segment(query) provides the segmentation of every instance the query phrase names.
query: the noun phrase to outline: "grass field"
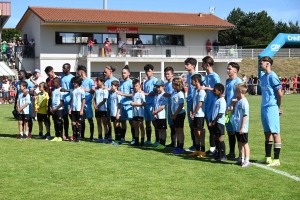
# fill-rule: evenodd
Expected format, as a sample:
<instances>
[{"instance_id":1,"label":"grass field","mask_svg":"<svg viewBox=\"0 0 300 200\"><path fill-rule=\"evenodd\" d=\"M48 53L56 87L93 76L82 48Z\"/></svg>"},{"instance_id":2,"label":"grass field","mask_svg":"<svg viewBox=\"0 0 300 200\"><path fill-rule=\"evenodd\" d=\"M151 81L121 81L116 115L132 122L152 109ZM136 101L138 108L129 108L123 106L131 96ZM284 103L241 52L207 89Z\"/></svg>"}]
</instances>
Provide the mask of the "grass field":
<instances>
[{"instance_id":1,"label":"grass field","mask_svg":"<svg viewBox=\"0 0 300 200\"><path fill-rule=\"evenodd\" d=\"M151 148L133 148L123 145L117 147L107 144L100 144L85 142L76 143L64 142L53 142L33 139L19 140L12 138L0 138L0 170L0 199L145 199L194 199L198 198L209 199L299 199L300 193L300 183L285 176L277 174L271 171L259 168L253 165L248 168L243 169L239 166L233 165L234 161L228 161L224 163L211 162L209 158L200 159L190 158L185 155L176 156L171 154L169 149L158 151ZM282 107L284 113L281 118L282 149L280 159L282 165L275 168L300 178L300 160L299 129L300 95L285 95ZM264 138L260 118L260 96L249 96L250 110L250 121L249 142L251 150L251 161L264 158ZM14 136L18 134L17 122L13 120L11 113L13 105L0 105L0 132L1 136ZM185 147L189 147L191 142L186 122L186 138ZM37 135L37 125L34 121L34 134ZM127 140L131 139L131 134L127 130ZM208 139L205 144L208 148Z\"/></svg>"}]
</instances>

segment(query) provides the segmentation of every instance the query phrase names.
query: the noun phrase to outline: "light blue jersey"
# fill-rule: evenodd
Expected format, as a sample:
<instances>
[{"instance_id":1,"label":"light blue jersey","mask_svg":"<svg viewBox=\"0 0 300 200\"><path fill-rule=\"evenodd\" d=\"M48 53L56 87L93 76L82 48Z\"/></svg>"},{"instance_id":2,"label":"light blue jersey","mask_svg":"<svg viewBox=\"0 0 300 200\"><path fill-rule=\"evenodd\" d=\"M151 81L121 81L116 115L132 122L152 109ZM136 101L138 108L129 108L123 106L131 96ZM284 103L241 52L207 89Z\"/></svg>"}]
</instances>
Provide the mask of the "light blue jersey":
<instances>
[{"instance_id":1,"label":"light blue jersey","mask_svg":"<svg viewBox=\"0 0 300 200\"><path fill-rule=\"evenodd\" d=\"M168 99L171 99L171 110L173 115L175 114L180 104L184 104L184 95L182 91L176 92L178 91L173 91L171 98ZM184 113L185 112L184 107L183 107L181 111L178 114Z\"/></svg>"},{"instance_id":2,"label":"light blue jersey","mask_svg":"<svg viewBox=\"0 0 300 200\"><path fill-rule=\"evenodd\" d=\"M154 101L153 108L154 106L154 111L158 110L161 106L165 105L165 108L159 112L157 114L157 118L160 119L166 119L166 107L168 104L168 99L163 96L164 93L162 93L157 95L154 97Z\"/></svg>"},{"instance_id":3,"label":"light blue jersey","mask_svg":"<svg viewBox=\"0 0 300 200\"><path fill-rule=\"evenodd\" d=\"M219 113L223 115L218 119L218 121L217 122L221 124L225 125L225 116L226 106L226 102L224 98L224 97L217 99L214 103L214 105L212 115L212 119L211 121L215 120L217 116Z\"/></svg>"},{"instance_id":4,"label":"light blue jersey","mask_svg":"<svg viewBox=\"0 0 300 200\"><path fill-rule=\"evenodd\" d=\"M192 101L193 99L193 97L194 91L196 87L192 85L192 81L191 78L194 74L198 74L199 73L195 72L192 74L188 74L187 77L188 88L187 97L187 101Z\"/></svg>"},{"instance_id":5,"label":"light blue jersey","mask_svg":"<svg viewBox=\"0 0 300 200\"><path fill-rule=\"evenodd\" d=\"M133 88L132 81L130 78L129 80L123 81L121 83L119 89L123 94L132 94ZM130 105L132 98L133 97L128 97L122 96L122 102L121 100L122 105Z\"/></svg>"},{"instance_id":6,"label":"light blue jersey","mask_svg":"<svg viewBox=\"0 0 300 200\"><path fill-rule=\"evenodd\" d=\"M214 88L214 87L216 84L221 82L220 79L219 75L217 73L213 72L211 74L207 74L206 78L205 79L205 83L204 81L205 86L210 88ZM217 97L214 95L213 91L206 90L207 95L206 100L206 105L208 105L208 107L206 108L210 109L213 104L213 103Z\"/></svg>"},{"instance_id":7,"label":"light blue jersey","mask_svg":"<svg viewBox=\"0 0 300 200\"><path fill-rule=\"evenodd\" d=\"M95 87L94 82L93 80L89 78L85 78L82 82L81 88L82 87L83 87L89 90L90 90ZM91 106L92 102L93 96L91 93L87 92L85 92L85 98L86 104L90 104Z\"/></svg>"},{"instance_id":8,"label":"light blue jersey","mask_svg":"<svg viewBox=\"0 0 300 200\"><path fill-rule=\"evenodd\" d=\"M202 102L202 105L195 115L195 117L204 117L205 115L204 111L203 107L204 109L205 98L206 94L204 90L197 90L197 88L194 92L193 99L193 110L194 112L197 106L198 106L199 102Z\"/></svg>"},{"instance_id":9,"label":"light blue jersey","mask_svg":"<svg viewBox=\"0 0 300 200\"><path fill-rule=\"evenodd\" d=\"M24 96L24 94L23 93L19 93L17 102L19 106L20 109L24 104L28 103L28 105L22 110L20 114L29 114L30 105L31 105L30 95L28 94Z\"/></svg>"},{"instance_id":10,"label":"light blue jersey","mask_svg":"<svg viewBox=\"0 0 300 200\"><path fill-rule=\"evenodd\" d=\"M96 101L96 105L99 105L105 98L106 100L106 101L101 107L100 106L98 110L101 111L107 111L107 103L108 95L108 91L107 89L97 88L95 91L94 97Z\"/></svg>"},{"instance_id":11,"label":"light blue jersey","mask_svg":"<svg viewBox=\"0 0 300 200\"><path fill-rule=\"evenodd\" d=\"M109 79L106 79L104 84L107 88L111 88L111 82L114 81L119 81L117 78L113 77ZM110 100L111 93L109 89L109 92L107 102L108 107L109 106L111 101Z\"/></svg>"},{"instance_id":12,"label":"light blue jersey","mask_svg":"<svg viewBox=\"0 0 300 200\"><path fill-rule=\"evenodd\" d=\"M172 81L167 81L169 82L166 82L164 86L165 88L164 89L165 93L172 94L174 90L174 88L172 86Z\"/></svg>"},{"instance_id":13,"label":"light blue jersey","mask_svg":"<svg viewBox=\"0 0 300 200\"><path fill-rule=\"evenodd\" d=\"M280 80L279 80L277 75L273 71L268 74L264 74L261 78L260 82L261 84L261 90L262 100L261 107L264 107L277 106L278 97L277 96L277 90L281 89L281 85Z\"/></svg>"},{"instance_id":14,"label":"light blue jersey","mask_svg":"<svg viewBox=\"0 0 300 200\"><path fill-rule=\"evenodd\" d=\"M140 92L138 92L133 94L132 101L135 103L145 103L146 101L145 102L145 97L144 93ZM144 106L133 106L133 117L144 117Z\"/></svg>"},{"instance_id":15,"label":"light blue jersey","mask_svg":"<svg viewBox=\"0 0 300 200\"><path fill-rule=\"evenodd\" d=\"M85 99L85 91L81 88L77 87L79 88L77 88L73 90L71 90L70 94L71 102L72 100L72 105L71 110L74 111L80 111L82 106L82 100Z\"/></svg>"},{"instance_id":16,"label":"light blue jersey","mask_svg":"<svg viewBox=\"0 0 300 200\"><path fill-rule=\"evenodd\" d=\"M60 103L60 102L64 100L64 96L63 92L60 92L61 88L60 87L58 88L54 88L52 91L51 97L52 103L52 109L56 109ZM57 110L62 110L63 108L63 106L62 106Z\"/></svg>"},{"instance_id":17,"label":"light blue jersey","mask_svg":"<svg viewBox=\"0 0 300 200\"><path fill-rule=\"evenodd\" d=\"M153 78L147 80L146 82L145 80L144 87L144 92L146 93L150 93L154 91L155 89L155 83L156 83L158 79L154 77L151 77ZM154 96L147 96L145 97L146 101L146 104L149 105L149 104L153 105L154 101Z\"/></svg>"},{"instance_id":18,"label":"light blue jersey","mask_svg":"<svg viewBox=\"0 0 300 200\"><path fill-rule=\"evenodd\" d=\"M60 86L65 89L68 90L72 90L74 87L71 81L74 76L75 75L70 74L69 75L65 75L61 77L61 79ZM71 99L70 94L69 92L65 92L64 95L64 104L69 104L70 100Z\"/></svg>"},{"instance_id":19,"label":"light blue jersey","mask_svg":"<svg viewBox=\"0 0 300 200\"><path fill-rule=\"evenodd\" d=\"M234 78L236 79L228 79L226 82L226 88L225 95L226 99L227 107L229 107L232 100L232 99L236 98L236 85L240 83L244 83L243 82L239 77Z\"/></svg>"},{"instance_id":20,"label":"light blue jersey","mask_svg":"<svg viewBox=\"0 0 300 200\"><path fill-rule=\"evenodd\" d=\"M115 117L116 117L118 106L119 103L120 105L122 97L115 92L111 94L110 105L110 116ZM121 113L120 114L121 116Z\"/></svg>"},{"instance_id":21,"label":"light blue jersey","mask_svg":"<svg viewBox=\"0 0 300 200\"><path fill-rule=\"evenodd\" d=\"M244 133L248 133L249 121L249 104L246 98L241 98L236 104L234 110L234 117L235 131L238 132L240 131L242 122L244 116L247 116L246 121L243 127L243 129Z\"/></svg>"}]
</instances>

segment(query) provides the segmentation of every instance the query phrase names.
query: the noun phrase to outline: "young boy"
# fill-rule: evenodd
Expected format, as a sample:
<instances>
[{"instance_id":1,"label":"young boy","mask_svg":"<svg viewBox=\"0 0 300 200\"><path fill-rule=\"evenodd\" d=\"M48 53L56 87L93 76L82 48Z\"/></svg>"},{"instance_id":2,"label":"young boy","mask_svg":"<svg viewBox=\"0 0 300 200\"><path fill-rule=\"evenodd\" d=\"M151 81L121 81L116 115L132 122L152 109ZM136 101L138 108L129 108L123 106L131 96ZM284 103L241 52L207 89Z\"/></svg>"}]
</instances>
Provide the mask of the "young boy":
<instances>
[{"instance_id":1,"label":"young boy","mask_svg":"<svg viewBox=\"0 0 300 200\"><path fill-rule=\"evenodd\" d=\"M156 122L157 127L159 134L159 143L156 147L156 149L163 149L165 148L166 136L166 131L167 127L166 122L166 111L165 109L168 104L168 99L163 96L164 92L164 81L160 80L158 80L155 84L156 89L158 94L155 96L152 110L152 114Z\"/></svg>"},{"instance_id":2,"label":"young boy","mask_svg":"<svg viewBox=\"0 0 300 200\"><path fill-rule=\"evenodd\" d=\"M31 104L29 92L28 94L27 89L28 85L26 81L22 81L19 86L20 88L21 94L20 92L18 97L17 104L17 110L19 114L18 117L18 124L20 133L18 138L16 139L27 139L28 135L29 127L28 128L29 112L29 104ZM25 128L25 133L24 135L23 129L23 125Z\"/></svg>"},{"instance_id":3,"label":"young boy","mask_svg":"<svg viewBox=\"0 0 300 200\"><path fill-rule=\"evenodd\" d=\"M248 137L249 115L249 104L245 96L247 89L247 85L243 83L241 83L236 85L236 95L238 102L232 101L231 106L233 107L234 105L234 115L235 133L237 138L240 154L239 160L236 163L240 165L244 168L251 166L249 161L250 155L250 148L248 144Z\"/></svg>"},{"instance_id":4,"label":"young boy","mask_svg":"<svg viewBox=\"0 0 300 200\"><path fill-rule=\"evenodd\" d=\"M119 95L117 93L119 85L119 82L117 81L112 81L111 84L111 95L110 102L111 100L110 106L111 104L110 111L111 121L113 122L115 131L115 141L112 142L112 145L117 146L120 144L121 144L121 133L120 120L121 112L120 114L121 106L121 101L122 97Z\"/></svg>"},{"instance_id":5,"label":"young boy","mask_svg":"<svg viewBox=\"0 0 300 200\"><path fill-rule=\"evenodd\" d=\"M196 156L199 158L205 157L206 155L205 148L204 137L199 137L201 136L204 125L204 118L205 116L203 107L206 94L204 90L201 87L202 76L200 74L196 74L192 76L192 85L196 87L194 91L193 97L193 101L192 105L190 109L190 116L193 121L194 134L195 136L196 150L192 153L188 155L190 156Z\"/></svg>"},{"instance_id":6,"label":"young boy","mask_svg":"<svg viewBox=\"0 0 300 200\"><path fill-rule=\"evenodd\" d=\"M134 146L142 146L144 145L144 141L145 133L143 122L144 118L144 106L146 105L145 96L141 89L141 85L138 79L134 79L133 81L134 91L132 98L131 106L133 107L133 123L135 130L135 143L131 145ZM139 129L141 132L141 143L139 143Z\"/></svg>"},{"instance_id":7,"label":"young boy","mask_svg":"<svg viewBox=\"0 0 300 200\"><path fill-rule=\"evenodd\" d=\"M226 156L225 145L223 135L224 137L225 127L225 120L226 102L223 96L224 90L224 85L217 83L215 85L213 90L214 94L217 98L214 104L212 113L211 120L209 123L209 127L213 129L212 130L216 137L215 141L218 152L218 156L216 156L213 160L219 161L223 161L222 162L227 160Z\"/></svg>"},{"instance_id":8,"label":"young boy","mask_svg":"<svg viewBox=\"0 0 300 200\"><path fill-rule=\"evenodd\" d=\"M62 121L63 113L64 96L63 92L60 92L61 89L60 84L60 78L57 77L53 79L53 87L52 94L51 98L52 102L50 109L54 123L55 133L55 137L50 141L62 141L62 127L63 119Z\"/></svg>"},{"instance_id":9,"label":"young boy","mask_svg":"<svg viewBox=\"0 0 300 200\"><path fill-rule=\"evenodd\" d=\"M106 89L104 89L105 78L103 77L97 77L96 79L97 87L94 96L94 100L95 116L97 121L98 131L98 140L95 141L98 143L103 143L101 142L108 143L108 136L107 115L107 108L108 90ZM103 141L102 130L102 124L103 124L105 135L104 134L104 139Z\"/></svg>"},{"instance_id":10,"label":"young boy","mask_svg":"<svg viewBox=\"0 0 300 200\"><path fill-rule=\"evenodd\" d=\"M72 122L72 126L73 136L75 136L75 139L69 141L78 142L80 141L80 137L82 126L82 122L84 113L85 99L85 91L81 88L80 88L82 83L81 78L78 76L77 76L73 78L72 79L71 81L74 87L74 88L70 93L70 104L69 113L71 117Z\"/></svg>"}]
</instances>

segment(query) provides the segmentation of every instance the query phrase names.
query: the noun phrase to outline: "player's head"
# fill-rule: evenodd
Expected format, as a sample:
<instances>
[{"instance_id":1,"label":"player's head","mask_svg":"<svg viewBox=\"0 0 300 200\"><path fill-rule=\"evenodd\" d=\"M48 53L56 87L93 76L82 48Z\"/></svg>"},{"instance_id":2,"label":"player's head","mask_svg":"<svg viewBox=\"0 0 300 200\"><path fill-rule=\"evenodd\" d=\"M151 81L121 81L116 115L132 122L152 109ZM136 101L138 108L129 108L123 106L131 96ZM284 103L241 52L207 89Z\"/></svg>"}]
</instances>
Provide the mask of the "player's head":
<instances>
[{"instance_id":1,"label":"player's head","mask_svg":"<svg viewBox=\"0 0 300 200\"><path fill-rule=\"evenodd\" d=\"M175 91L180 92L178 91L183 91L184 89L183 83L181 79L182 78L174 78L172 81L172 86Z\"/></svg>"},{"instance_id":2,"label":"player's head","mask_svg":"<svg viewBox=\"0 0 300 200\"><path fill-rule=\"evenodd\" d=\"M41 82L39 85L39 90L42 91L48 92L49 90L48 86L45 82Z\"/></svg>"},{"instance_id":3,"label":"player's head","mask_svg":"<svg viewBox=\"0 0 300 200\"><path fill-rule=\"evenodd\" d=\"M60 78L56 77L55 77L52 82L53 83L53 87L58 88L60 87Z\"/></svg>"},{"instance_id":4,"label":"player's head","mask_svg":"<svg viewBox=\"0 0 300 200\"><path fill-rule=\"evenodd\" d=\"M134 89L136 90L134 91L139 91L141 87L141 85L139 79L133 79L132 81Z\"/></svg>"},{"instance_id":5,"label":"player's head","mask_svg":"<svg viewBox=\"0 0 300 200\"><path fill-rule=\"evenodd\" d=\"M29 84L25 81L22 81L20 84L20 89L22 90L27 89L28 85Z\"/></svg>"},{"instance_id":6,"label":"player's head","mask_svg":"<svg viewBox=\"0 0 300 200\"><path fill-rule=\"evenodd\" d=\"M86 76L87 72L87 68L86 67L82 65L78 65L77 70L77 75L81 77Z\"/></svg>"},{"instance_id":7,"label":"player's head","mask_svg":"<svg viewBox=\"0 0 300 200\"><path fill-rule=\"evenodd\" d=\"M185 70L190 71L194 69L195 69L195 68L197 64L197 60L194 58L191 57L187 58L184 62L185 66Z\"/></svg>"},{"instance_id":8,"label":"player's head","mask_svg":"<svg viewBox=\"0 0 300 200\"><path fill-rule=\"evenodd\" d=\"M44 71L45 71L46 75L50 78L54 78L55 74L53 68L54 67L48 66L47 66Z\"/></svg>"},{"instance_id":9,"label":"player's head","mask_svg":"<svg viewBox=\"0 0 300 200\"><path fill-rule=\"evenodd\" d=\"M215 84L215 85L213 90L215 95L218 96L219 96L223 94L225 89L223 84L219 83Z\"/></svg>"},{"instance_id":10,"label":"player's head","mask_svg":"<svg viewBox=\"0 0 300 200\"><path fill-rule=\"evenodd\" d=\"M261 58L260 57L259 63L260 61L260 68L263 72L264 71L271 68L271 67L273 63L272 57L271 59L269 56L265 56Z\"/></svg>"},{"instance_id":11,"label":"player's head","mask_svg":"<svg viewBox=\"0 0 300 200\"><path fill-rule=\"evenodd\" d=\"M111 82L111 87L113 90L117 90L120 84L118 83L120 82L115 80Z\"/></svg>"},{"instance_id":12,"label":"player's head","mask_svg":"<svg viewBox=\"0 0 300 200\"><path fill-rule=\"evenodd\" d=\"M82 80L80 76L76 76L72 78L71 81L75 88L76 85L76 87L80 87L82 84Z\"/></svg>"},{"instance_id":13,"label":"player's head","mask_svg":"<svg viewBox=\"0 0 300 200\"><path fill-rule=\"evenodd\" d=\"M18 77L20 81L21 80L25 78L23 77L27 78L26 77L27 72L24 70L20 70L18 73Z\"/></svg>"},{"instance_id":14,"label":"player's head","mask_svg":"<svg viewBox=\"0 0 300 200\"><path fill-rule=\"evenodd\" d=\"M109 65L108 65L104 68L104 72L103 72L105 76L105 77L110 78L111 78L113 73L116 69Z\"/></svg>"},{"instance_id":15,"label":"player's head","mask_svg":"<svg viewBox=\"0 0 300 200\"><path fill-rule=\"evenodd\" d=\"M66 64L63 64L62 69L63 73L68 73L70 71L71 67L72 66L68 63L64 63Z\"/></svg>"},{"instance_id":16,"label":"player's head","mask_svg":"<svg viewBox=\"0 0 300 200\"><path fill-rule=\"evenodd\" d=\"M236 88L236 93L238 97L238 94L246 94L247 92L247 88L248 90L247 85L246 83L240 83L235 86Z\"/></svg>"},{"instance_id":17,"label":"player's head","mask_svg":"<svg viewBox=\"0 0 300 200\"><path fill-rule=\"evenodd\" d=\"M174 71L173 67L169 66L164 69L164 73L166 80L170 81L173 77L174 73Z\"/></svg>"},{"instance_id":18,"label":"player's head","mask_svg":"<svg viewBox=\"0 0 300 200\"><path fill-rule=\"evenodd\" d=\"M227 73L229 77L231 77L236 76L239 71L240 67L238 63L234 62L230 62L229 64L228 62L227 69Z\"/></svg>"},{"instance_id":19,"label":"player's head","mask_svg":"<svg viewBox=\"0 0 300 200\"><path fill-rule=\"evenodd\" d=\"M202 66L203 70L208 70L208 68L213 66L214 65L214 61L212 57L208 56L207 56L203 58L202 61Z\"/></svg>"},{"instance_id":20,"label":"player's head","mask_svg":"<svg viewBox=\"0 0 300 200\"><path fill-rule=\"evenodd\" d=\"M192 83L193 84L191 85L196 86L198 82L200 85L202 81L202 76L199 74L195 74L191 77Z\"/></svg>"},{"instance_id":21,"label":"player's head","mask_svg":"<svg viewBox=\"0 0 300 200\"><path fill-rule=\"evenodd\" d=\"M125 80L129 79L130 77L130 70L128 65L125 65L123 69L122 70L122 79Z\"/></svg>"},{"instance_id":22,"label":"player's head","mask_svg":"<svg viewBox=\"0 0 300 200\"><path fill-rule=\"evenodd\" d=\"M105 77L104 76L100 76L96 78L97 87L102 87L104 85L105 81Z\"/></svg>"},{"instance_id":23,"label":"player's head","mask_svg":"<svg viewBox=\"0 0 300 200\"><path fill-rule=\"evenodd\" d=\"M153 74L154 66L150 64L146 64L144 67L144 71L145 71L147 77L150 78L154 75Z\"/></svg>"}]
</instances>

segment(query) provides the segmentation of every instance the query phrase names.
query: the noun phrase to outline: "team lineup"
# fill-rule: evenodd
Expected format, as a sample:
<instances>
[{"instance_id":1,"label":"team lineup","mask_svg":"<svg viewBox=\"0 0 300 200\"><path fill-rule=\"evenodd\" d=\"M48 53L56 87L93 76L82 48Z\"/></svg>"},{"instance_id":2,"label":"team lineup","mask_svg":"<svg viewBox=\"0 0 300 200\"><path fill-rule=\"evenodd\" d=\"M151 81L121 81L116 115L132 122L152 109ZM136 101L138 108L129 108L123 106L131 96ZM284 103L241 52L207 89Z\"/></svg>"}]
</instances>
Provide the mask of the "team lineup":
<instances>
[{"instance_id":1,"label":"team lineup","mask_svg":"<svg viewBox=\"0 0 300 200\"><path fill-rule=\"evenodd\" d=\"M249 118L249 104L245 96L248 88L237 75L241 66L234 62L228 63L227 68L228 78L225 85L221 84L220 76L213 71L214 61L212 57L207 56L202 59L202 68L207 72L205 77L197 73L195 69L198 62L195 58L188 58L184 61L185 69L188 73L186 81L188 86L187 96L185 96L183 79L174 77L174 69L167 66L164 70L166 81L159 80L153 76L154 68L151 64L144 65L144 69L147 79L144 83L137 79L130 80L130 68L126 65L122 70L122 82L113 76L114 68L108 65L104 69L103 76L97 77L95 81L87 77L87 68L81 65L77 66L77 77L70 74L71 64L65 63L62 67L63 77L56 76L51 65L44 69L48 77L46 81L38 84L38 90L34 90L34 84L28 79L26 71L20 70L18 75L20 80L16 83L17 91L15 103L15 109L18 114L17 119L20 134L16 138L21 139L31 138L33 124L32 120L33 112L37 112L37 119L39 127L39 134L37 139L44 139L54 141L68 140L74 142L78 142L85 139L86 118L89 124L90 132L89 142L110 143L115 146L125 143L125 136L128 124L132 134L131 146L151 146L157 149L173 148L172 154L181 154L185 152L184 145L185 139L184 126L185 118L188 118L192 145L188 150L192 153L187 155L201 158L211 156L213 160L223 162L227 160L236 158L236 143L238 143L238 157L236 163L244 168L250 166L250 148L248 142ZM269 57L262 57L259 61L261 70L265 73L261 78L261 91L262 95L261 112L261 119L265 137L265 157L259 162L272 166L280 165L279 157L281 147L280 122L282 94L280 80L271 68L274 61ZM209 149L205 147L205 122L209 133ZM226 154L226 146L224 140L225 128L228 134L229 148L228 154ZM54 123L55 137L51 138L50 129L51 123ZM168 125L170 130L171 143L166 145ZM93 121L96 117L98 137L94 139L95 126ZM69 137L69 118L72 126L72 135ZM154 129L156 142L152 143L152 133ZM274 142L274 159L270 158ZM44 135L44 126L47 130ZM114 131L114 140L111 136ZM52 115L53 122L49 119ZM184 106L186 102L186 111Z\"/></svg>"}]
</instances>

